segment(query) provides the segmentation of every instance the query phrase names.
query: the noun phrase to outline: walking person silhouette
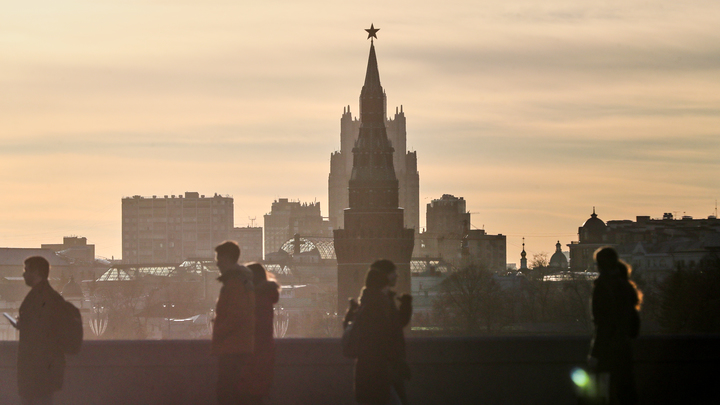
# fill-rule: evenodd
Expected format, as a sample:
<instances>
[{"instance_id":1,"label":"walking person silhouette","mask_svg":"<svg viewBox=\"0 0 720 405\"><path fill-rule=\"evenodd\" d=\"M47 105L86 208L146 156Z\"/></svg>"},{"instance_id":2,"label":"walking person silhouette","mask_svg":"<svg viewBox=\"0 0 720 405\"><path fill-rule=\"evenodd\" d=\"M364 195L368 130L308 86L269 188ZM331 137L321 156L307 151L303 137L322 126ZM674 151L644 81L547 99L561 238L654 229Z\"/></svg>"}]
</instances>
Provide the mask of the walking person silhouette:
<instances>
[{"instance_id":1,"label":"walking person silhouette","mask_svg":"<svg viewBox=\"0 0 720 405\"><path fill-rule=\"evenodd\" d=\"M359 329L359 348L355 368L355 377L354 384L356 400L362 405L409 405L405 390L405 380L410 379L410 370L405 358L405 344L403 328L409 324L412 313L412 296L405 294L398 298L400 304L399 308L395 305L396 293L391 290L397 279L396 267L392 261L381 259L372 263L366 277L365 286L362 290L359 305L352 300L344 324L357 318Z\"/></svg>"},{"instance_id":2,"label":"walking person silhouette","mask_svg":"<svg viewBox=\"0 0 720 405\"><path fill-rule=\"evenodd\" d=\"M640 307L642 295L633 282L629 280L631 267L619 258L617 253L612 247L602 247L595 252L594 257L600 274L594 283L592 299L592 311L595 330L591 346L590 359L591 368L599 375L605 373L609 374L608 397L611 404L629 405L638 403L633 370L633 353L631 341L639 335L640 321L638 311Z\"/></svg>"}]
</instances>

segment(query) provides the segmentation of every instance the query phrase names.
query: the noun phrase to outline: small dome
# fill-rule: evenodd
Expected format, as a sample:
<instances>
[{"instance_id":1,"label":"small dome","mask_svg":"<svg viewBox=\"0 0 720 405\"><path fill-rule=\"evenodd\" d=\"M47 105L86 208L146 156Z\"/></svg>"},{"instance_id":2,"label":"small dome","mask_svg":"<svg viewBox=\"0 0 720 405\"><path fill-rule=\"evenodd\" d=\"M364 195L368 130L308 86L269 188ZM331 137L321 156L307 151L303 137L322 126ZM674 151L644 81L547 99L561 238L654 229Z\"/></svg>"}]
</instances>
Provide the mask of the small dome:
<instances>
[{"instance_id":1,"label":"small dome","mask_svg":"<svg viewBox=\"0 0 720 405\"><path fill-rule=\"evenodd\" d=\"M74 281L74 277L71 277L67 284L62 288L61 295L65 298L72 298L83 297L83 293L81 288L79 284Z\"/></svg>"},{"instance_id":2,"label":"small dome","mask_svg":"<svg viewBox=\"0 0 720 405\"><path fill-rule=\"evenodd\" d=\"M606 231L606 224L599 218L595 212L595 208L593 206L593 212L588 220L587 219L580 229L580 234L581 242L602 242L603 236Z\"/></svg>"},{"instance_id":3,"label":"small dome","mask_svg":"<svg viewBox=\"0 0 720 405\"><path fill-rule=\"evenodd\" d=\"M304 253L311 252L316 249L317 249L321 260L332 260L336 259L334 247L334 239L329 237L301 237L297 234L296 237L287 241L281 246L280 250L285 252L292 257L296 254L296 243L297 247L298 253Z\"/></svg>"},{"instance_id":4,"label":"small dome","mask_svg":"<svg viewBox=\"0 0 720 405\"><path fill-rule=\"evenodd\" d=\"M561 250L561 245L559 240L556 245L556 252L552 256L549 263L549 267L555 268L566 269L568 268L568 262L566 257Z\"/></svg>"}]
</instances>

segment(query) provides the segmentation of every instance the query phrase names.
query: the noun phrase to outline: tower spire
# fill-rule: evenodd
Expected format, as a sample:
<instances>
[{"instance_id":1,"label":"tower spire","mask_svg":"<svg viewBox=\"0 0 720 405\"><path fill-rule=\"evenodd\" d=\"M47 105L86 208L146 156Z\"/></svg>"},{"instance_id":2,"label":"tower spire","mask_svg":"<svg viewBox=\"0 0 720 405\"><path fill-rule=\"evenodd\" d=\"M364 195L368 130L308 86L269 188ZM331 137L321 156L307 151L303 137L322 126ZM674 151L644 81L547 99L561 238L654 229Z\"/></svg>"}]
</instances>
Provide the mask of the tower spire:
<instances>
[{"instance_id":1,"label":"tower spire","mask_svg":"<svg viewBox=\"0 0 720 405\"><path fill-rule=\"evenodd\" d=\"M378 65L374 45L371 43L365 80L360 97L360 128L358 137L353 150L353 166L349 183L349 208L364 209L397 209L399 205L399 185L394 168L393 159L394 148L388 138L384 120L385 114L385 98L379 77Z\"/></svg>"},{"instance_id":2,"label":"tower spire","mask_svg":"<svg viewBox=\"0 0 720 405\"><path fill-rule=\"evenodd\" d=\"M410 264L414 243L414 228L404 228L404 211L399 204L399 183L394 169L393 156L395 151L387 135L385 124L385 96L380 81L374 43L371 41L365 80L360 97L360 116L359 131L352 151L353 163L347 189L348 207L343 211L344 229L334 229L334 243L338 266L338 308L341 312L347 304L347 297L356 296L362 287L362 281L369 265L380 257L395 262L398 275L397 288L399 292L410 292ZM377 29L372 26L368 31L368 39L376 38Z\"/></svg>"},{"instance_id":3,"label":"tower spire","mask_svg":"<svg viewBox=\"0 0 720 405\"><path fill-rule=\"evenodd\" d=\"M521 254L521 262L520 271L527 270L527 261L525 247L525 239L523 236L523 241L522 246L523 248Z\"/></svg>"},{"instance_id":4,"label":"tower spire","mask_svg":"<svg viewBox=\"0 0 720 405\"><path fill-rule=\"evenodd\" d=\"M381 85L377 60L374 44L371 43L364 84L361 91L360 102L361 109L360 113L363 124L381 124L384 128L384 93Z\"/></svg>"}]
</instances>

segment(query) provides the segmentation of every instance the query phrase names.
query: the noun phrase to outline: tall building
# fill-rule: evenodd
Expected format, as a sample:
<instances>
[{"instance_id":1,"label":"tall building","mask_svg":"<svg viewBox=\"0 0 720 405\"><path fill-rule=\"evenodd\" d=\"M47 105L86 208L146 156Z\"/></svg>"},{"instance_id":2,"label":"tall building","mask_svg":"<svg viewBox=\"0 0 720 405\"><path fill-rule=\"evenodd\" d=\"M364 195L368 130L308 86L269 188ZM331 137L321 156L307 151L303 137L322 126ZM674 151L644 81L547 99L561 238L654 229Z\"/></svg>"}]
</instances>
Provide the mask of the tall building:
<instances>
[{"instance_id":1,"label":"tall building","mask_svg":"<svg viewBox=\"0 0 720 405\"><path fill-rule=\"evenodd\" d=\"M240 262L262 261L263 257L263 227L249 227L235 227L230 232L229 239L237 242L241 250Z\"/></svg>"},{"instance_id":2,"label":"tall building","mask_svg":"<svg viewBox=\"0 0 720 405\"><path fill-rule=\"evenodd\" d=\"M123 262L127 264L150 263L178 263L188 258L213 258L215 246L227 239L233 227L233 198L216 194L212 197L206 197L196 192L186 192L184 196L142 197L138 195L122 199L122 230Z\"/></svg>"},{"instance_id":3,"label":"tall building","mask_svg":"<svg viewBox=\"0 0 720 405\"><path fill-rule=\"evenodd\" d=\"M393 117L387 117L387 99L384 90L381 95L382 107L382 117L386 130L387 137L395 151L393 158L393 165L399 185L399 206L404 209L404 224L409 228L414 228L417 234L419 230L419 174L417 168L417 152L407 150L406 118L402 106L397 107ZM341 149L331 154L328 200L329 210L329 219L333 229L344 228L344 210L349 207L348 183L350 179L353 167L353 151L359 136L362 121L352 117L349 105L344 107L341 119Z\"/></svg>"},{"instance_id":4,"label":"tall building","mask_svg":"<svg viewBox=\"0 0 720 405\"><path fill-rule=\"evenodd\" d=\"M394 165L393 154L395 150L387 134L385 123L385 94L381 85L374 45L371 41L365 81L361 92L359 134L352 150L353 164L348 184L349 208L344 211L344 228L334 230L335 249L338 265L338 312L346 310L348 297L357 297L363 284L365 275L370 264L380 258L392 260L397 266L398 279L396 287L400 293L410 293L410 261L414 244L414 229L404 227L404 209L399 207L399 184ZM375 30L371 28L368 32L374 37Z\"/></svg>"},{"instance_id":5,"label":"tall building","mask_svg":"<svg viewBox=\"0 0 720 405\"><path fill-rule=\"evenodd\" d=\"M426 232L430 234L445 235L456 235L462 237L463 233L470 223L470 213L466 211L466 202L463 197L458 197L448 194L443 194L441 198L433 200L427 205L426 214Z\"/></svg>"},{"instance_id":6,"label":"tall building","mask_svg":"<svg viewBox=\"0 0 720 405\"><path fill-rule=\"evenodd\" d=\"M265 241L265 255L277 252L285 242L294 237L295 233L303 236L328 237L331 235L330 225L328 221L323 219L319 202L307 203L302 203L298 201L290 201L286 198L281 198L272 203L271 209L270 213L264 215Z\"/></svg>"},{"instance_id":7,"label":"tall building","mask_svg":"<svg viewBox=\"0 0 720 405\"><path fill-rule=\"evenodd\" d=\"M448 194L443 194L441 198L432 200L427 206L426 215L427 230L418 235L418 247L416 251L416 256L442 259L457 267L461 267L469 263L484 264L492 271L501 272L506 269L506 238L503 234L489 235L482 229L471 229L471 214L466 211L466 202L463 197L458 197Z\"/></svg>"}]
</instances>

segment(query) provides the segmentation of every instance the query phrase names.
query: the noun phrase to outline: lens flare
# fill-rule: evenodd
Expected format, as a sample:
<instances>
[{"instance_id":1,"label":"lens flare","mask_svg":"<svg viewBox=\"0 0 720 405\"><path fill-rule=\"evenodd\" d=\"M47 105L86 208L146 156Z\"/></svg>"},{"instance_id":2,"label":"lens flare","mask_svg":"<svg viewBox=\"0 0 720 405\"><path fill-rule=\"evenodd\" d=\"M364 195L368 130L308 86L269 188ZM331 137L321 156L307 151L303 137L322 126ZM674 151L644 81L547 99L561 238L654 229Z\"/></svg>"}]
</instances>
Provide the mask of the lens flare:
<instances>
[{"instance_id":1,"label":"lens flare","mask_svg":"<svg viewBox=\"0 0 720 405\"><path fill-rule=\"evenodd\" d=\"M581 368L574 368L571 372L571 378L574 383L579 387L585 387L590 383L590 379L586 371Z\"/></svg>"}]
</instances>

